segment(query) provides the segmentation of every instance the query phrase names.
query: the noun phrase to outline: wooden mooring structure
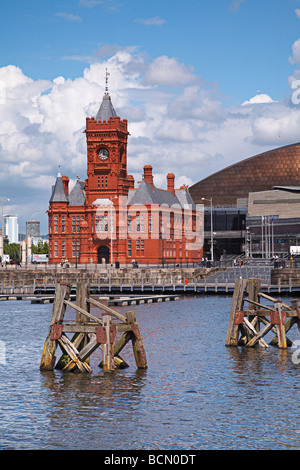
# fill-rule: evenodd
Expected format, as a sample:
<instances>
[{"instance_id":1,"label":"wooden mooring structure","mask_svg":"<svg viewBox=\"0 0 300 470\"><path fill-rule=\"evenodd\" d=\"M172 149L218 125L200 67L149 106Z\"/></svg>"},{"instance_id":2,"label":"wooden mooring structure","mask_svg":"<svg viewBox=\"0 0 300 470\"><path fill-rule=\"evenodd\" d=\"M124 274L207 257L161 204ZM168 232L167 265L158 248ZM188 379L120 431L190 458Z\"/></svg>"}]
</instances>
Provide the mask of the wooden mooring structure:
<instances>
[{"instance_id":1,"label":"wooden mooring structure","mask_svg":"<svg viewBox=\"0 0 300 470\"><path fill-rule=\"evenodd\" d=\"M261 291L261 279L245 279L237 278L235 284L225 345L228 346L241 346L252 347L258 344L263 348L267 348L268 344L263 338L268 332L272 331L275 335L269 344L285 349L293 344L288 338L286 334L292 327L293 325L297 325L300 333L300 305L298 299L292 300L290 306L262 292ZM272 302L271 306L262 304L262 298ZM243 306L246 302L247 306Z\"/></svg>"},{"instance_id":2,"label":"wooden mooring structure","mask_svg":"<svg viewBox=\"0 0 300 470\"><path fill-rule=\"evenodd\" d=\"M43 349L40 365L42 372L57 369L64 371L70 371L91 372L90 361L91 354L98 348L102 349L103 360L99 365L106 371L111 371L117 368L125 368L129 365L121 358L120 353L127 343L131 341L137 368L142 369L147 369L147 361L135 312L131 311L123 315L104 304L90 297L90 285L82 281L78 283L76 289L76 304L70 301L71 285L62 282L57 284L49 330ZM75 320L66 322L65 316L67 307L71 307L76 316ZM90 313L91 304L99 310L101 318ZM62 355L56 363L57 346L60 347ZM70 333L72 338L67 337Z\"/></svg>"}]
</instances>

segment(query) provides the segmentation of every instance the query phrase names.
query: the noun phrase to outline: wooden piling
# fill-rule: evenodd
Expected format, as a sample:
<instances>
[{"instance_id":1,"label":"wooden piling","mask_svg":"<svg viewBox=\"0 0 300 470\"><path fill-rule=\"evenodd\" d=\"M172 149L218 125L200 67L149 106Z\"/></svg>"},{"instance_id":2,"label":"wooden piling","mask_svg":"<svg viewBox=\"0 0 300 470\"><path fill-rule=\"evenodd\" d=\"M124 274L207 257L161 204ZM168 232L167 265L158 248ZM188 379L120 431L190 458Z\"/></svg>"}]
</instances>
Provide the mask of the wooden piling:
<instances>
[{"instance_id":1,"label":"wooden piling","mask_svg":"<svg viewBox=\"0 0 300 470\"><path fill-rule=\"evenodd\" d=\"M147 369L147 364L145 352L142 342L140 332L137 321L136 317L135 312L127 312L126 316L128 325L132 326L131 327L131 338L133 346L133 350L137 367L143 369Z\"/></svg>"},{"instance_id":2,"label":"wooden piling","mask_svg":"<svg viewBox=\"0 0 300 470\"><path fill-rule=\"evenodd\" d=\"M240 323L236 321L236 312L243 310L243 304L246 286L246 281L239 277L236 281L233 296L228 328L227 333L225 345L228 346L238 346L239 327Z\"/></svg>"},{"instance_id":3,"label":"wooden piling","mask_svg":"<svg viewBox=\"0 0 300 470\"><path fill-rule=\"evenodd\" d=\"M70 297L71 286L65 283L59 283L57 287L53 304L52 317L50 323L49 332L44 345L40 366L40 370L53 370L55 364L56 356L56 346L57 346L55 333L53 329L55 325L59 325L63 320L66 307L64 301Z\"/></svg>"},{"instance_id":4,"label":"wooden piling","mask_svg":"<svg viewBox=\"0 0 300 470\"><path fill-rule=\"evenodd\" d=\"M131 339L137 368L147 368L146 357L135 312L128 312L125 316L94 299L90 297L89 285L85 283L78 283L76 290L76 304L70 301L71 286L58 282L56 289L51 320L48 335L45 342L40 365L40 370L51 370L55 368L64 371L92 372L88 361L91 355L97 348L102 348L103 359L101 365L105 371L111 371L115 368L125 368L129 365L118 354ZM64 318L67 305L75 311L76 319L75 323L66 323ZM90 313L90 304L101 310L102 319ZM58 344L63 352L55 367L56 357L56 352ZM115 341L117 333L122 333L122 336ZM67 335L68 333L73 333L72 340Z\"/></svg>"},{"instance_id":5,"label":"wooden piling","mask_svg":"<svg viewBox=\"0 0 300 470\"><path fill-rule=\"evenodd\" d=\"M102 349L103 355L103 371L110 371L115 368L114 359L114 354L113 343L115 338L116 332L116 328L113 326L111 314L106 313L102 316L103 322L104 341Z\"/></svg>"},{"instance_id":6,"label":"wooden piling","mask_svg":"<svg viewBox=\"0 0 300 470\"><path fill-rule=\"evenodd\" d=\"M78 282L76 288L76 304L79 308L89 312L89 305L87 300L89 293L89 285L86 283ZM79 367L78 365L69 353L70 352L64 352L54 368L60 370L64 370L73 371ZM81 332L75 332L70 342L77 348L75 349L79 352L86 346L88 342L88 336ZM77 310L76 311L76 323L81 326L84 322L89 320L84 314ZM59 341L60 345L65 351L68 343ZM87 370L89 368L83 365L81 369ZM86 363L88 366L89 362L89 358L87 358Z\"/></svg>"},{"instance_id":7,"label":"wooden piling","mask_svg":"<svg viewBox=\"0 0 300 470\"><path fill-rule=\"evenodd\" d=\"M259 279L249 279L247 288L248 294L248 298L246 298L246 288L242 279L237 279L236 282L229 319L229 323L225 343L226 346L241 346L252 347L258 344L265 349L268 345L263 338L267 333L272 331L276 336L271 340L270 345L276 345L283 350L292 345L286 334L294 324L297 324L300 333L300 310L298 301L292 301L292 307L261 292L261 283ZM273 307L262 304L262 297L274 303ZM243 308L244 301L249 304L247 309ZM260 329L260 323L264 325Z\"/></svg>"}]
</instances>

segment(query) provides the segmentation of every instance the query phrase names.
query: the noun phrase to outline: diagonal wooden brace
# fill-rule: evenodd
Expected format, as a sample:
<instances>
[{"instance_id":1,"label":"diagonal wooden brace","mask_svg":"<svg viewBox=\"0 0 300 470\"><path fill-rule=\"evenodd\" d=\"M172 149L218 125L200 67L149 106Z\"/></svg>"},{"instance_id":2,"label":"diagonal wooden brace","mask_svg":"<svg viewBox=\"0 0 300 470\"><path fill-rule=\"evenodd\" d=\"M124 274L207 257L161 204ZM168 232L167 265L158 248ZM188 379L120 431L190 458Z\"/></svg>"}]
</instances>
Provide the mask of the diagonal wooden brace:
<instances>
[{"instance_id":1,"label":"diagonal wooden brace","mask_svg":"<svg viewBox=\"0 0 300 470\"><path fill-rule=\"evenodd\" d=\"M264 336L272 329L272 324L268 323L262 330L258 331L254 328L252 324L245 318L244 323L246 327L250 332L253 336L254 333L254 335L246 345L248 347L252 347L258 342L260 346L265 347L263 348L268 348L268 347L267 343L261 338Z\"/></svg>"}]
</instances>

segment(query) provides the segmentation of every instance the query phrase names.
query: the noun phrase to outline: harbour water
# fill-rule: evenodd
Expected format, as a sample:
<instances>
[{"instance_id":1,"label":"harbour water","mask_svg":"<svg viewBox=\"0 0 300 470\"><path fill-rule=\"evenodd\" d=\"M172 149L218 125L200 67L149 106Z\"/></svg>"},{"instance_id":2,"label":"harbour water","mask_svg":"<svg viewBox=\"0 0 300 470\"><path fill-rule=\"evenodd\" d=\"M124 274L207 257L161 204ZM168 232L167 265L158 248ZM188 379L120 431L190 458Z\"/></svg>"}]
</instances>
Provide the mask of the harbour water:
<instances>
[{"instance_id":1,"label":"harbour water","mask_svg":"<svg viewBox=\"0 0 300 470\"><path fill-rule=\"evenodd\" d=\"M89 374L63 373L59 371L40 373L39 366L42 349L48 330L53 305L33 305L28 301L0 302L0 449L35 449L68 450L72 449L139 450L177 450L300 449L300 411L299 407L300 367L293 358L296 349L280 350L271 346L267 349L228 348L224 346L232 298L223 296L187 297L179 301L118 308L122 312L133 308L136 312L148 361L148 370L137 370L130 346L124 350L122 356L131 367L106 374L97 366L101 359L101 350L93 354L91 364L93 372ZM294 326L288 335L292 341L300 340L298 328Z\"/></svg>"}]
</instances>

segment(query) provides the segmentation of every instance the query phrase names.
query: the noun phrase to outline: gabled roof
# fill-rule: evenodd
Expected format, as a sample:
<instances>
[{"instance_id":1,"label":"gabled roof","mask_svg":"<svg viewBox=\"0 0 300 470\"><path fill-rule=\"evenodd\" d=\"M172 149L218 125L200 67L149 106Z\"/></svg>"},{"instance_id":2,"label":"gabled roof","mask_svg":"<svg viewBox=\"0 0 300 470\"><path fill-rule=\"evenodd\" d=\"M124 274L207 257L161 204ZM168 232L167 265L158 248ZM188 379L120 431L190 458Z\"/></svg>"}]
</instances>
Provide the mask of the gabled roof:
<instances>
[{"instance_id":1,"label":"gabled roof","mask_svg":"<svg viewBox=\"0 0 300 470\"><path fill-rule=\"evenodd\" d=\"M99 121L107 121L111 118L110 117L114 118L116 115L116 113L112 104L110 95L106 92L103 97L103 99L97 114L96 116L96 120Z\"/></svg>"},{"instance_id":2,"label":"gabled roof","mask_svg":"<svg viewBox=\"0 0 300 470\"><path fill-rule=\"evenodd\" d=\"M179 190L175 190L175 194L181 205L181 206L190 205L192 206L192 210L196 208L196 206L192 197L189 192L185 189L181 189Z\"/></svg>"},{"instance_id":3,"label":"gabled roof","mask_svg":"<svg viewBox=\"0 0 300 470\"><path fill-rule=\"evenodd\" d=\"M77 180L76 184L75 185L70 193L69 198L69 205L73 206L77 206L84 205L85 203L85 194L83 189L84 185L84 184Z\"/></svg>"},{"instance_id":4,"label":"gabled roof","mask_svg":"<svg viewBox=\"0 0 300 470\"><path fill-rule=\"evenodd\" d=\"M177 204L182 207L187 204L191 204L194 210L195 206L194 202L188 191L184 190L175 190L175 195L169 191L158 189L156 187L152 187L149 182L144 180L140 183L139 187L135 190L129 190L127 204L166 204L170 206Z\"/></svg>"},{"instance_id":5,"label":"gabled roof","mask_svg":"<svg viewBox=\"0 0 300 470\"><path fill-rule=\"evenodd\" d=\"M50 199L49 202L68 202L68 198L66 193L65 190L61 175L59 170L56 180L54 187L53 185L52 188L52 194Z\"/></svg>"}]
</instances>

